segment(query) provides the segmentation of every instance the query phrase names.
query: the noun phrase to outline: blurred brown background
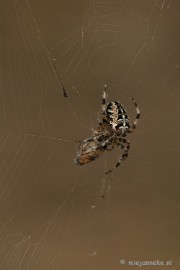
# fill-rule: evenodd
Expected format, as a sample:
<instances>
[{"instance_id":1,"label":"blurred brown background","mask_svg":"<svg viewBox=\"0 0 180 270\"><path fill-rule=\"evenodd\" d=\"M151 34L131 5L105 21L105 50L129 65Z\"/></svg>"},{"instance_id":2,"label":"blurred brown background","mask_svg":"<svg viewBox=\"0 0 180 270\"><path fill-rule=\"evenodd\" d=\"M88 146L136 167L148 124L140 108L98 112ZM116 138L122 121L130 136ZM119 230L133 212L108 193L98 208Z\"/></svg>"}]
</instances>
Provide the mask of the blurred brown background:
<instances>
[{"instance_id":1,"label":"blurred brown background","mask_svg":"<svg viewBox=\"0 0 180 270\"><path fill-rule=\"evenodd\" d=\"M2 0L0 6L0 139L0 269L34 269L52 270L61 269L104 269L138 269L140 266L130 266L129 261L170 261L171 266L144 266L145 269L180 269L179 254L180 203L179 174L179 135L180 131L179 118L180 48L180 5L178 1L143 1L133 0L127 1L41 0ZM97 128L96 120L100 112L102 89L107 82L109 100L120 100L133 120L135 116L135 109L130 97L135 97L141 111L141 118L135 133L129 136L131 147L128 159L112 175L104 176L105 171L113 167L121 153L118 149L105 154L98 160L82 167L76 166L73 162L78 146L75 141L90 137L92 128ZM63 97L62 85L67 89L68 98Z\"/></svg>"}]
</instances>

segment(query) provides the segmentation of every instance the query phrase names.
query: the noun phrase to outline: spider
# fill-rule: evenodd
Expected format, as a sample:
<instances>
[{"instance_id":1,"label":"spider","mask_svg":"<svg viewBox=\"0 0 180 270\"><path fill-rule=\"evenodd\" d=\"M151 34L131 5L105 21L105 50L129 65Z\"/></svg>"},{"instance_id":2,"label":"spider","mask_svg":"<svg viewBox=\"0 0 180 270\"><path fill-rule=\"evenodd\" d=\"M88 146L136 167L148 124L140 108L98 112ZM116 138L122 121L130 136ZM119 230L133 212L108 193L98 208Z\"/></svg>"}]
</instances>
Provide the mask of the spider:
<instances>
[{"instance_id":1,"label":"spider","mask_svg":"<svg viewBox=\"0 0 180 270\"><path fill-rule=\"evenodd\" d=\"M102 155L105 150L110 151L116 146L123 150L122 156L120 155L119 159L114 167L104 174L108 174L112 172L120 166L121 162L127 158L129 153L130 145L130 141L126 139L127 133L132 133L135 129L137 124L140 117L140 111L136 102L134 98L132 99L136 108L137 115L132 125L130 122L130 120L126 111L122 105L119 101L112 101L107 104L107 86L105 83L104 90L102 96L102 119L98 121L98 129L92 131L92 137L79 141L80 143L76 159L75 158L75 163L79 165L83 165L88 163L96 159Z\"/></svg>"}]
</instances>

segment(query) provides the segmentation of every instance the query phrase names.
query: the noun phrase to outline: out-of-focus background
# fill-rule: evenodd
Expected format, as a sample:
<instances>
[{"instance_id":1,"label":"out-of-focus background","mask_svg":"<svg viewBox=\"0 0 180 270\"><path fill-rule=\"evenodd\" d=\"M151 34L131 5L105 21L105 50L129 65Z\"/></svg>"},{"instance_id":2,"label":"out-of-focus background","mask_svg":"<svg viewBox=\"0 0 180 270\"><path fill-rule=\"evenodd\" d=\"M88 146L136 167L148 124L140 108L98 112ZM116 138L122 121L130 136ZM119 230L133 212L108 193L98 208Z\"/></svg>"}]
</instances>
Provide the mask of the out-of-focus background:
<instances>
[{"instance_id":1,"label":"out-of-focus background","mask_svg":"<svg viewBox=\"0 0 180 270\"><path fill-rule=\"evenodd\" d=\"M141 267L143 269L159 269L176 270L180 269L179 251L180 205L179 173L180 127L179 123L180 75L180 2L171 0L129 0L96 1L75 0L2 0L0 6L0 197L0 269L5 270L59 270L84 269L88 270L139 269L139 264L155 264ZM141 111L141 117L135 132L128 136L131 146L129 156L113 174L105 175L106 170L111 169L117 161L121 153L118 149L103 154L98 160L81 167L73 163L78 149L78 141L91 136L92 130L97 128L97 118L100 117L102 93L105 82L108 89L108 100L119 100L124 106L133 122L136 112L131 97L136 99ZM68 97L63 96L62 86L66 89Z\"/></svg>"}]
</instances>

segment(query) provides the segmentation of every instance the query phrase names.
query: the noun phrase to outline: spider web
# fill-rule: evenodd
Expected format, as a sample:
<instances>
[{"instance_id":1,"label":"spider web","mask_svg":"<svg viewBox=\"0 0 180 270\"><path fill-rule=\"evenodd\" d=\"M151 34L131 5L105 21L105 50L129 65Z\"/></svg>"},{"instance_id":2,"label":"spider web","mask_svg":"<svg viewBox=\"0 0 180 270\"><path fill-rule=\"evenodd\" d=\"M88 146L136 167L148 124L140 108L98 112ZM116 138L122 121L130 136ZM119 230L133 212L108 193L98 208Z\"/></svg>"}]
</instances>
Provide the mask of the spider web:
<instances>
[{"instance_id":1,"label":"spider web","mask_svg":"<svg viewBox=\"0 0 180 270\"><path fill-rule=\"evenodd\" d=\"M128 260L172 260L174 269L179 269L180 264L178 251L179 241L179 161L179 86L180 56L179 41L180 6L178 1L137 1L82 1L65 1L2 0L0 6L0 26L1 30L0 49L0 125L1 129L0 142L0 269L34 269L117 269L129 269ZM142 113L141 119L135 132L129 138L132 144L129 157L116 172L105 177L104 172L113 167L120 154L120 150L114 150L103 155L100 159L85 166L79 167L72 162L77 150L77 141L91 136L92 129L97 127L96 120L100 112L102 89L107 82L109 100L120 100L133 120L135 116L135 110L130 97L135 97Z\"/></svg>"}]
</instances>

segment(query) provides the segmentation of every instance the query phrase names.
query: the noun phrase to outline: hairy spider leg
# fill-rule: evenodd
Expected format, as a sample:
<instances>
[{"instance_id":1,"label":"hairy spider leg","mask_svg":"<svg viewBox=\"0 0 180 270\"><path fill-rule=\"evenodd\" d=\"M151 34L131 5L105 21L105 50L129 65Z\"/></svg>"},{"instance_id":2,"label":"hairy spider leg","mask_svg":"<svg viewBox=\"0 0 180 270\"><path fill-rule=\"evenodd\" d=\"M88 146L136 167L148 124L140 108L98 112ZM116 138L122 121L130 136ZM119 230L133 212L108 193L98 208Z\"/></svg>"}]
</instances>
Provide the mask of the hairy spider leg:
<instances>
[{"instance_id":1,"label":"hairy spider leg","mask_svg":"<svg viewBox=\"0 0 180 270\"><path fill-rule=\"evenodd\" d=\"M105 150L110 151L114 148L115 144L115 138L114 134L111 136L102 143L103 148L106 146ZM111 140L112 138L111 146L110 144L111 148L108 148L109 144L109 143Z\"/></svg>"},{"instance_id":2,"label":"hairy spider leg","mask_svg":"<svg viewBox=\"0 0 180 270\"><path fill-rule=\"evenodd\" d=\"M106 122L106 117L105 113L106 109L107 93L106 90L107 90L107 86L105 83L104 88L104 90L102 96L102 116L103 122Z\"/></svg>"},{"instance_id":3,"label":"hairy spider leg","mask_svg":"<svg viewBox=\"0 0 180 270\"><path fill-rule=\"evenodd\" d=\"M136 117L134 121L134 122L131 127L127 132L130 133L132 133L135 129L137 125L138 121L140 117L140 111L137 104L135 99L133 97L132 99L136 108L136 114L137 112Z\"/></svg>"},{"instance_id":4,"label":"hairy spider leg","mask_svg":"<svg viewBox=\"0 0 180 270\"><path fill-rule=\"evenodd\" d=\"M114 168L104 173L107 174L108 174L112 172L120 166L122 161L123 161L128 157L130 146L130 141L127 141L129 140L123 138L119 138L117 141L117 146L119 147L120 145L121 149L124 149L124 153L121 155L120 156L117 163L116 164ZM126 146L122 144L122 143L126 144Z\"/></svg>"},{"instance_id":5,"label":"hairy spider leg","mask_svg":"<svg viewBox=\"0 0 180 270\"><path fill-rule=\"evenodd\" d=\"M98 119L97 120L99 125L98 129L94 134L96 135L103 130L105 130L107 127L108 121L107 123L106 114L106 109L107 95L107 91L106 93L107 88L107 84L104 85L104 90L102 96L102 107L101 105L102 113L102 121Z\"/></svg>"}]
</instances>

